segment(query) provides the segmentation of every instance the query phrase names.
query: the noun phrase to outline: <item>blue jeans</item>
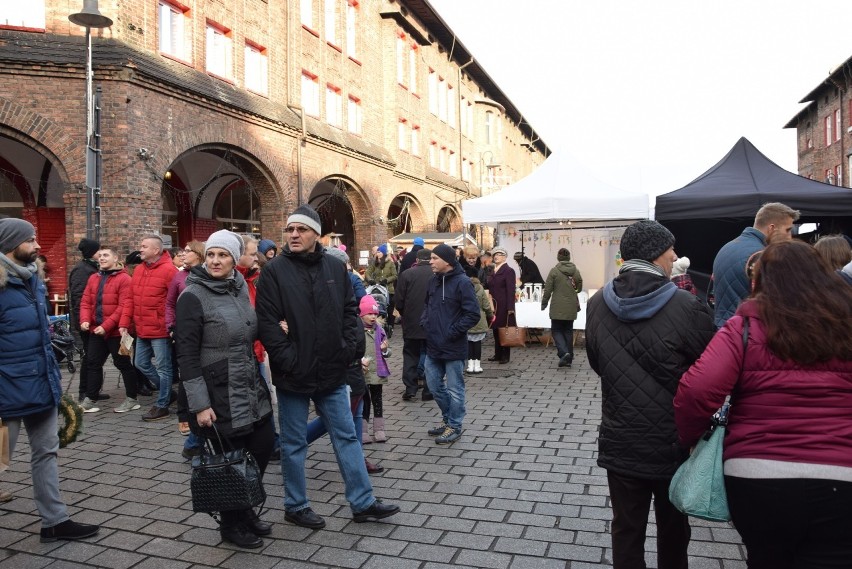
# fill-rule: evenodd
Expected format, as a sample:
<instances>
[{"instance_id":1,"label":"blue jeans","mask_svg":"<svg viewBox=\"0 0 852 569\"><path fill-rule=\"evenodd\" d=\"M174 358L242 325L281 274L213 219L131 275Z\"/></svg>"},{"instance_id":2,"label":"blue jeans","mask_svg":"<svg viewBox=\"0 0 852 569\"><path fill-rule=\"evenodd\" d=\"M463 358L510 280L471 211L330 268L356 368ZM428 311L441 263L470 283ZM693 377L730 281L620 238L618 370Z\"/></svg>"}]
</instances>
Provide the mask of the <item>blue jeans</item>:
<instances>
[{"instance_id":1,"label":"blue jeans","mask_svg":"<svg viewBox=\"0 0 852 569\"><path fill-rule=\"evenodd\" d=\"M31 455L30 459L34 501L42 520L42 528L53 527L69 519L67 508L60 495L57 458L59 446L57 409L52 408L43 412L18 418L10 418L3 420L9 429L10 459L14 456L15 447L19 436L21 421L25 426L29 440Z\"/></svg>"},{"instance_id":2,"label":"blue jeans","mask_svg":"<svg viewBox=\"0 0 852 569\"><path fill-rule=\"evenodd\" d=\"M307 433L306 435L307 443L310 444L327 433L326 428L320 417L317 417L307 424ZM358 396L358 401L355 408L351 408L355 431L358 441L362 441L363 427L363 411L364 401L363 396ZM350 403L352 398L350 396Z\"/></svg>"},{"instance_id":3,"label":"blue jeans","mask_svg":"<svg viewBox=\"0 0 852 569\"><path fill-rule=\"evenodd\" d=\"M313 396L277 390L281 444L281 465L285 494L284 502L286 511L295 512L309 507L306 488L305 466L307 451L307 424L310 399L314 401L318 413L329 434L345 487L345 495L353 512L357 513L368 509L375 501L370 480L367 473L360 441L356 434L350 406L347 385L342 385L329 393Z\"/></svg>"},{"instance_id":4,"label":"blue jeans","mask_svg":"<svg viewBox=\"0 0 852 569\"><path fill-rule=\"evenodd\" d=\"M569 355L569 363L573 361L573 320L551 320L551 333L557 350L557 354L560 359L564 356Z\"/></svg>"},{"instance_id":5,"label":"blue jeans","mask_svg":"<svg viewBox=\"0 0 852 569\"><path fill-rule=\"evenodd\" d=\"M464 360L448 360L433 358L427 355L425 365L427 385L440 409L445 423L454 429L461 430L465 414L465 386L463 374L464 368Z\"/></svg>"},{"instance_id":6,"label":"blue jeans","mask_svg":"<svg viewBox=\"0 0 852 569\"><path fill-rule=\"evenodd\" d=\"M156 406L162 408L169 408L170 397L173 379L171 339L167 338L161 338L149 339L137 338L136 343L134 363L139 370L159 388L159 393Z\"/></svg>"}]
</instances>

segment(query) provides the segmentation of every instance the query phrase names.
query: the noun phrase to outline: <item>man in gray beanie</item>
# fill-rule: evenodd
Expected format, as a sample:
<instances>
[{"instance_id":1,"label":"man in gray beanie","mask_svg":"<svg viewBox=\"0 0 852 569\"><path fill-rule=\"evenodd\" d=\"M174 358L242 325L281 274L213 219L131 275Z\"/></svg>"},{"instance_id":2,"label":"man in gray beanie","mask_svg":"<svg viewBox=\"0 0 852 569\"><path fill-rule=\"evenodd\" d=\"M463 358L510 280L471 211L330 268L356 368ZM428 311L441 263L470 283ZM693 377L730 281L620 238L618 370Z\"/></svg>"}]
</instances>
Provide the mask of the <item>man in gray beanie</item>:
<instances>
[{"instance_id":1,"label":"man in gray beanie","mask_svg":"<svg viewBox=\"0 0 852 569\"><path fill-rule=\"evenodd\" d=\"M657 567L686 567L690 529L687 517L676 510L668 500L668 487L677 467L687 456L680 447L674 419L673 400L681 376L701 354L715 331L709 310L693 295L670 282L672 265L677 258L672 233L655 221L643 220L628 226L621 239L621 254L624 262L617 276L589 300L586 330L586 349L590 365L602 380L602 416L600 428L598 465L607 471L613 518L612 526L613 564L617 567L644 566L645 528L653 494L657 529Z\"/></svg>"},{"instance_id":2,"label":"man in gray beanie","mask_svg":"<svg viewBox=\"0 0 852 569\"><path fill-rule=\"evenodd\" d=\"M358 316L358 305L345 265L327 254L319 241L321 230L321 216L309 205L301 205L288 217L282 253L265 265L258 282L256 304L259 338L268 352L272 379L278 398L281 444L281 465L284 482L285 519L297 525L312 529L325 528L325 521L310 508L306 485L307 426L309 403L313 401L336 450L335 454L345 485L345 493L356 523L373 521L391 516L399 511L399 506L383 503L375 498L353 421L346 381L348 367L360 359L356 356L357 335L362 332L363 325ZM282 321L287 323L287 332L282 331Z\"/></svg>"},{"instance_id":3,"label":"man in gray beanie","mask_svg":"<svg viewBox=\"0 0 852 569\"><path fill-rule=\"evenodd\" d=\"M60 496L57 457L59 445L58 430L58 407L62 393L60 371L52 350L49 336L45 285L35 263L40 251L33 225L21 219L5 218L0 220L0 325L0 416L8 427L10 458L14 453L22 423L26 429L31 453L31 475L33 483L33 498L42 521L40 536L42 542L83 539L94 535L100 530L97 525L82 524L71 521L65 504Z\"/></svg>"}]
</instances>

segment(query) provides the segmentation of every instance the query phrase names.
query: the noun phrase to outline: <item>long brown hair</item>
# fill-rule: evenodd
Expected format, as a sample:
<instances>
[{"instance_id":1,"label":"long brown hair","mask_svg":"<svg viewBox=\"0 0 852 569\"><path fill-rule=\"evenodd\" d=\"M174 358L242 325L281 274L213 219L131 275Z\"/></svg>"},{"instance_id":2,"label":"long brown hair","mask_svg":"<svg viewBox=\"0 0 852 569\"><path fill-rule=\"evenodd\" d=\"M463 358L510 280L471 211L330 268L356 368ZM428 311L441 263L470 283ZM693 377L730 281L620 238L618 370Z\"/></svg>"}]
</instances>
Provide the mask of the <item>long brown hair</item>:
<instances>
[{"instance_id":1,"label":"long brown hair","mask_svg":"<svg viewBox=\"0 0 852 569\"><path fill-rule=\"evenodd\" d=\"M773 243L765 249L756 266L753 298L757 303L760 317L765 325L769 348L779 358L805 365L837 359L852 360L852 288L830 268L825 260L812 246L797 240Z\"/></svg>"}]
</instances>

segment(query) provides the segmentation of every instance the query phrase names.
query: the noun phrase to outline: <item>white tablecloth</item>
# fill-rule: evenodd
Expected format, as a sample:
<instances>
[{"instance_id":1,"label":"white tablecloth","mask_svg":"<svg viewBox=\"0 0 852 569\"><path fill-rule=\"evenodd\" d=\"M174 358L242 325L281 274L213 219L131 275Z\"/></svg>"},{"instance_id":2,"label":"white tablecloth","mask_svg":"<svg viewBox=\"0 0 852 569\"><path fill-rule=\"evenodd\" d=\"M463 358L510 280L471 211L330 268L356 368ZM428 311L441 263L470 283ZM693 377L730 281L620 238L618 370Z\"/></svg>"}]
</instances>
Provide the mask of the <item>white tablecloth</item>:
<instances>
[{"instance_id":1,"label":"white tablecloth","mask_svg":"<svg viewBox=\"0 0 852 569\"><path fill-rule=\"evenodd\" d=\"M549 315L549 307L542 311L539 302L516 302L515 307L517 325L521 327L534 328L542 328L549 329L551 326L551 321ZM573 326L573 330L584 330L586 322L586 302L581 300L580 304L580 308Z\"/></svg>"}]
</instances>

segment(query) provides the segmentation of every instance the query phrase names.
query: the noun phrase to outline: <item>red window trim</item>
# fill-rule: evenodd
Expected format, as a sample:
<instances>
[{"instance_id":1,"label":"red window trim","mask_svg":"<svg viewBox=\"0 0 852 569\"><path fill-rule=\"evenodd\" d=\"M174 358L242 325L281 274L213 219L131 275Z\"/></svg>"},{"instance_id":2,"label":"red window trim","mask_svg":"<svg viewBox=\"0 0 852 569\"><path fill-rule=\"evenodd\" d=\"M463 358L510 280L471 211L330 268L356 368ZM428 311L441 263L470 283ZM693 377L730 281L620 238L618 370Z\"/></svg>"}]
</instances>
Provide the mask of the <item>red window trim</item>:
<instances>
[{"instance_id":1,"label":"red window trim","mask_svg":"<svg viewBox=\"0 0 852 569\"><path fill-rule=\"evenodd\" d=\"M5 25L0 25L0 29L14 31L30 32L39 33L45 33L47 29L43 28L36 28L23 26Z\"/></svg>"},{"instance_id":2,"label":"red window trim","mask_svg":"<svg viewBox=\"0 0 852 569\"><path fill-rule=\"evenodd\" d=\"M318 38L320 37L319 31L316 30L310 27L305 24L302 24L302 28L306 31Z\"/></svg>"},{"instance_id":3,"label":"red window trim","mask_svg":"<svg viewBox=\"0 0 852 569\"><path fill-rule=\"evenodd\" d=\"M231 30L225 26L217 22L210 19L206 19L206 25L217 30L223 34L230 37Z\"/></svg>"},{"instance_id":4,"label":"red window trim","mask_svg":"<svg viewBox=\"0 0 852 569\"><path fill-rule=\"evenodd\" d=\"M184 13L188 12L190 9L190 7L176 0L159 0L158 4L159 3L168 4Z\"/></svg>"},{"instance_id":5,"label":"red window trim","mask_svg":"<svg viewBox=\"0 0 852 569\"><path fill-rule=\"evenodd\" d=\"M253 48L257 50L262 54L266 54L267 50L267 48L251 40L247 39L245 39L245 41L246 45Z\"/></svg>"}]
</instances>

